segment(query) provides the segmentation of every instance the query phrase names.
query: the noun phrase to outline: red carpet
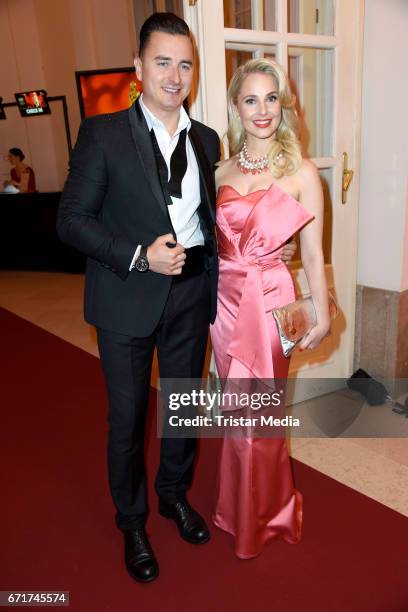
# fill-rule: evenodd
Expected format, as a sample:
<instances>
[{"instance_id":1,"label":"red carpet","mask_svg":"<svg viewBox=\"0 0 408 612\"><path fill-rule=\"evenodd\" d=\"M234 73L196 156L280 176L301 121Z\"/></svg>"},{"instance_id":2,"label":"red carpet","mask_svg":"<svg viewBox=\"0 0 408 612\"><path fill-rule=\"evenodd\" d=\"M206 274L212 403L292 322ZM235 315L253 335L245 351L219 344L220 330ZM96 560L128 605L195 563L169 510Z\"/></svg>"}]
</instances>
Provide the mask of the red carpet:
<instances>
[{"instance_id":1,"label":"red carpet","mask_svg":"<svg viewBox=\"0 0 408 612\"><path fill-rule=\"evenodd\" d=\"M202 547L194 547L180 540L173 525L158 515L154 495L150 496L152 509L147 528L160 563L161 577L152 584L140 585L129 578L122 563L122 539L113 522L113 510L108 491L105 456L106 418L106 399L103 378L96 358L0 308L1 345L2 405L0 444L1 485L0 526L1 557L0 590L70 590L72 611L210 612L267 611L408 612L407 546L408 542L408 520L401 515L300 463L294 462L296 485L304 495L305 513L303 538L300 544L271 543L256 560L241 561L233 556L231 537L213 527L211 543ZM203 440L191 500L209 520L211 509L217 441ZM150 476L155 473L158 460L158 443L152 426L148 462Z\"/></svg>"}]
</instances>

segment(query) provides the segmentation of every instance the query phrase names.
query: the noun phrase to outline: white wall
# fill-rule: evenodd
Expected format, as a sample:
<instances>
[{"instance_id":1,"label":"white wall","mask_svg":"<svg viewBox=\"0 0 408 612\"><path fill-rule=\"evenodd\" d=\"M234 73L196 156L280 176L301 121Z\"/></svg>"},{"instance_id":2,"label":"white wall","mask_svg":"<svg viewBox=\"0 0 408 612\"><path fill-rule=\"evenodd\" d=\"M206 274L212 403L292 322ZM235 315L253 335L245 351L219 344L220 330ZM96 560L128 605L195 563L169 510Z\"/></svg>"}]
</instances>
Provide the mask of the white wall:
<instances>
[{"instance_id":1,"label":"white wall","mask_svg":"<svg viewBox=\"0 0 408 612\"><path fill-rule=\"evenodd\" d=\"M14 93L31 89L48 89L45 78L43 57L41 51L40 39L33 0L7 0L0 3L0 54L2 58L2 70L0 90L4 102L15 102ZM58 178L52 129L52 116L39 117L22 119L16 107L5 108L7 119L0 122L1 157L12 147L22 148L26 156L25 162L33 166L37 176L39 188L51 191L58 189ZM0 168L1 178L9 178L10 165L3 160ZM50 96L55 93L50 91Z\"/></svg>"},{"instance_id":2,"label":"white wall","mask_svg":"<svg viewBox=\"0 0 408 612\"><path fill-rule=\"evenodd\" d=\"M408 148L407 144L408 132L408 88L407 69L408 47L408 2L404 0L365 0L365 33L363 67L362 129L359 226L358 283L367 286L400 291L408 288L408 268L406 264L408 248L408 216L407 203Z\"/></svg>"},{"instance_id":3,"label":"white wall","mask_svg":"<svg viewBox=\"0 0 408 612\"><path fill-rule=\"evenodd\" d=\"M0 0L0 55L3 59L1 68L0 93L6 103L14 100L14 92L43 88L47 90L49 96L66 95L68 110L72 141L75 142L80 120L80 113L74 71L128 66L132 65L136 47L132 0ZM0 122L0 182L9 177L10 165L3 159L9 148L20 147L26 155L26 162L35 169L38 189L42 191L60 190L65 180L68 162L68 153L61 102L51 102L51 116L22 119L15 107L5 109L7 119Z\"/></svg>"}]
</instances>

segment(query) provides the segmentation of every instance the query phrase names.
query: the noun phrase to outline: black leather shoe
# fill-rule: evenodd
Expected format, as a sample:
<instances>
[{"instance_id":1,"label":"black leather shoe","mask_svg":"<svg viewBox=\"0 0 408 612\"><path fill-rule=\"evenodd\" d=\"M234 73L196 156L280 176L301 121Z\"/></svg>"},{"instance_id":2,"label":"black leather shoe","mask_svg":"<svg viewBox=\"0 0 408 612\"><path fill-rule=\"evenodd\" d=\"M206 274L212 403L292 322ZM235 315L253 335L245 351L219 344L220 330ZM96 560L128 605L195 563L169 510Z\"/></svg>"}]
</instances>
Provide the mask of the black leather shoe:
<instances>
[{"instance_id":1,"label":"black leather shoe","mask_svg":"<svg viewBox=\"0 0 408 612\"><path fill-rule=\"evenodd\" d=\"M190 505L187 500L180 501L173 504L169 504L161 500L159 502L159 511L162 516L174 520L178 528L180 534L183 539L190 543L197 544L202 544L208 542L210 538L210 533L204 520Z\"/></svg>"},{"instance_id":2,"label":"black leather shoe","mask_svg":"<svg viewBox=\"0 0 408 612\"><path fill-rule=\"evenodd\" d=\"M124 531L125 553L125 561L128 572L132 578L140 582L150 582L159 576L159 568L154 554L147 537L144 527L134 530L130 530Z\"/></svg>"}]
</instances>

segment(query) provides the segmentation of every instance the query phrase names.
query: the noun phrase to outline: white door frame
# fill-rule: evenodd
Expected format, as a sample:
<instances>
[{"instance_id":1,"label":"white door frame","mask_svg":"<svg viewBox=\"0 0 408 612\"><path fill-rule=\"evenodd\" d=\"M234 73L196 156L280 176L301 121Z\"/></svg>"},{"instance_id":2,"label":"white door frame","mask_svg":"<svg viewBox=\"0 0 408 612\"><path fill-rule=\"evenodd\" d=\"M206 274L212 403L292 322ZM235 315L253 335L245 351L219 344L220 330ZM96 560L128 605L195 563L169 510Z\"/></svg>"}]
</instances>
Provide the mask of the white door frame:
<instances>
[{"instance_id":1,"label":"white door frame","mask_svg":"<svg viewBox=\"0 0 408 612\"><path fill-rule=\"evenodd\" d=\"M332 199L333 203L332 263L325 266L329 287L335 286L341 313L333 328L332 339L326 339L324 343L332 343L327 358L315 365L311 362L305 363L305 357L297 354L292 359L291 370L302 372L301 377L314 378L347 377L351 374L353 365L357 266L358 179L359 175L363 28L364 24L364 0L342 0L336 2L335 31L334 36L293 33L287 31L287 0L276 0L277 18L277 32L224 28L223 0L198 0L194 3L189 0L184 0L184 15L197 41L200 68L198 96L190 108L192 116L214 128L222 138L225 134L227 125L226 95L225 48L227 44L233 46L246 42L256 46L275 45L277 60L288 70L288 47L309 47L319 49L333 49L335 54L333 93L334 109L333 156L312 158L318 169L333 168ZM348 152L350 166L355 173L346 205L341 205L342 163L342 151ZM296 282L302 294L307 295L308 291L304 270L300 269L294 272Z\"/></svg>"}]
</instances>

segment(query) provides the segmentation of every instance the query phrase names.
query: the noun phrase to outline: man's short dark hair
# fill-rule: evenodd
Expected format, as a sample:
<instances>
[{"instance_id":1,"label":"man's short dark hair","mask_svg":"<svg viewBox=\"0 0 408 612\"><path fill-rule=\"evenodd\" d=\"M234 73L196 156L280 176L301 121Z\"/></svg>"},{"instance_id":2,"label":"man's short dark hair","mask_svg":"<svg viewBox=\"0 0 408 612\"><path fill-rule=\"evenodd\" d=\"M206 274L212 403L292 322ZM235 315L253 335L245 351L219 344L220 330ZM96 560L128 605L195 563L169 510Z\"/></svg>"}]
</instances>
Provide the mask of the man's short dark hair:
<instances>
[{"instance_id":1,"label":"man's short dark hair","mask_svg":"<svg viewBox=\"0 0 408 612\"><path fill-rule=\"evenodd\" d=\"M185 21L173 13L167 12L159 12L151 15L142 25L139 36L139 56L141 57L148 43L150 36L155 32L162 32L174 35L179 35L190 36L190 31L188 26Z\"/></svg>"},{"instance_id":2,"label":"man's short dark hair","mask_svg":"<svg viewBox=\"0 0 408 612\"><path fill-rule=\"evenodd\" d=\"M21 149L15 147L10 149L9 150L9 154L13 155L13 156L17 157L22 161L24 160L25 156Z\"/></svg>"}]
</instances>

